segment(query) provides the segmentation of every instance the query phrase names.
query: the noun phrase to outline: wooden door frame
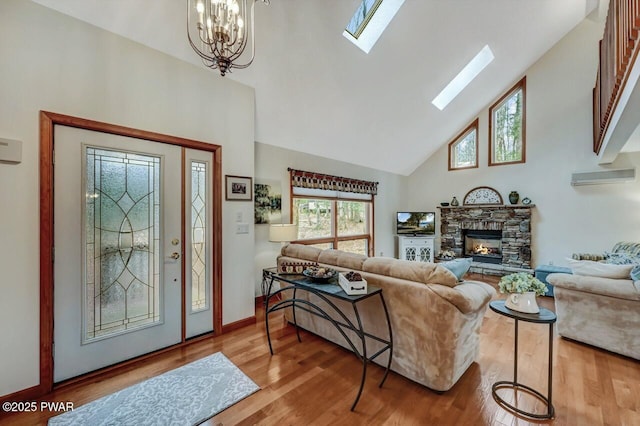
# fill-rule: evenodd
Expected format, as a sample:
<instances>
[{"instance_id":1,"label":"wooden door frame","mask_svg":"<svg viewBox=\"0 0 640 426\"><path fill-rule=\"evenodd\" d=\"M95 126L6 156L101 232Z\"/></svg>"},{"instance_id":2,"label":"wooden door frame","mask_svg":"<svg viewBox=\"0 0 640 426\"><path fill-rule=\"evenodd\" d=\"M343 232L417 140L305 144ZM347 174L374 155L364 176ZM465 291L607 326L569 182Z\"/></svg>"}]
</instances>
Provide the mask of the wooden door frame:
<instances>
[{"instance_id":1,"label":"wooden door frame","mask_svg":"<svg viewBox=\"0 0 640 426\"><path fill-rule=\"evenodd\" d=\"M211 152L213 156L213 185L212 210L213 232L212 250L213 272L213 335L222 334L222 201L221 146L193 140L106 123L40 110L40 360L39 385L28 390L28 394L33 397L45 394L53 390L53 328L54 316L53 301L54 279L54 153L54 126L59 125L152 141L181 147L193 149ZM181 344L185 344L184 326L185 314L185 287L183 278L182 285L182 313L183 331ZM182 203L182 223L185 219L184 203ZM182 182L182 193L185 187L183 175Z\"/></svg>"}]
</instances>

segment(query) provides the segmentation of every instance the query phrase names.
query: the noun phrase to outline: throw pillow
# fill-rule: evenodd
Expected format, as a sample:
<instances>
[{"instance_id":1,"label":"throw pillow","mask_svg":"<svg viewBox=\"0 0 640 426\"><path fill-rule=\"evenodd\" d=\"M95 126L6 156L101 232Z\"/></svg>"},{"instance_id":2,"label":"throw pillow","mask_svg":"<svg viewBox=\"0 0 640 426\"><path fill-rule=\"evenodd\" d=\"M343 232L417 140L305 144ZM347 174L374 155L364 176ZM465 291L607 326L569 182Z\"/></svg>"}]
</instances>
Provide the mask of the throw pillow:
<instances>
[{"instance_id":1,"label":"throw pillow","mask_svg":"<svg viewBox=\"0 0 640 426\"><path fill-rule=\"evenodd\" d=\"M443 266L452 272L456 277L459 282L462 281L462 277L468 272L471 266L472 262L472 258L459 258L453 260L441 262L438 264Z\"/></svg>"},{"instance_id":2,"label":"throw pillow","mask_svg":"<svg viewBox=\"0 0 640 426\"><path fill-rule=\"evenodd\" d=\"M605 263L610 264L621 265L636 264L640 264L640 257L631 254L625 253L611 253L607 252L605 255Z\"/></svg>"},{"instance_id":3,"label":"throw pillow","mask_svg":"<svg viewBox=\"0 0 640 426\"><path fill-rule=\"evenodd\" d=\"M630 273L634 265L617 265L597 262L584 260L585 261L578 261L571 259L567 259L569 266L572 270L573 274L577 275L598 277L616 279L629 279Z\"/></svg>"},{"instance_id":4,"label":"throw pillow","mask_svg":"<svg viewBox=\"0 0 640 426\"><path fill-rule=\"evenodd\" d=\"M633 269L631 270L630 274L630 278L634 281L640 281L640 265L635 265Z\"/></svg>"}]
</instances>

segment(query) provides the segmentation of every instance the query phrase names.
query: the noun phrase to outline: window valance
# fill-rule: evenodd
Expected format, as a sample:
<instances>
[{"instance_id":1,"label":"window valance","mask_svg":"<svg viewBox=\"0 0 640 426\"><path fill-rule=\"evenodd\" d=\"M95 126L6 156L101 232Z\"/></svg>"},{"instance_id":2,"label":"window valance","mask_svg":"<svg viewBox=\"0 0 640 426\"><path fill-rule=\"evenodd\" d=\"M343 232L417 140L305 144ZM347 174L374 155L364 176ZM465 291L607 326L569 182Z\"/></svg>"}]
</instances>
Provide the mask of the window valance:
<instances>
[{"instance_id":1,"label":"window valance","mask_svg":"<svg viewBox=\"0 0 640 426\"><path fill-rule=\"evenodd\" d=\"M360 180L312 172L297 170L289 168L291 182L291 186L295 187L313 189L329 190L362 194L377 195L377 190L378 182Z\"/></svg>"}]
</instances>

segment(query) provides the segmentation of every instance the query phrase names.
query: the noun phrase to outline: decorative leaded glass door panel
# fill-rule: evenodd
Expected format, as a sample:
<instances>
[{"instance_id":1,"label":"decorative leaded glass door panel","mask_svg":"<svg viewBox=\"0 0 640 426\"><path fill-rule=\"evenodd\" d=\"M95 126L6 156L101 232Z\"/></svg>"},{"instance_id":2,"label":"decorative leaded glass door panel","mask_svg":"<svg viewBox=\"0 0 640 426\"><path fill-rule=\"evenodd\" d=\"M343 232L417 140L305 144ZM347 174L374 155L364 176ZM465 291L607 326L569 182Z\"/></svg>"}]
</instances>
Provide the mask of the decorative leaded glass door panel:
<instances>
[{"instance_id":1,"label":"decorative leaded glass door panel","mask_svg":"<svg viewBox=\"0 0 640 426\"><path fill-rule=\"evenodd\" d=\"M213 236L211 224L212 220L212 162L213 158L210 152L187 149L185 153L185 218L185 292L186 296L185 301L186 338L193 337L213 330L212 283L212 244Z\"/></svg>"},{"instance_id":2,"label":"decorative leaded glass door panel","mask_svg":"<svg viewBox=\"0 0 640 426\"><path fill-rule=\"evenodd\" d=\"M54 174L55 178L54 347L54 381L57 382L181 342L181 270L182 266L181 217L181 148L170 145L56 125Z\"/></svg>"}]
</instances>

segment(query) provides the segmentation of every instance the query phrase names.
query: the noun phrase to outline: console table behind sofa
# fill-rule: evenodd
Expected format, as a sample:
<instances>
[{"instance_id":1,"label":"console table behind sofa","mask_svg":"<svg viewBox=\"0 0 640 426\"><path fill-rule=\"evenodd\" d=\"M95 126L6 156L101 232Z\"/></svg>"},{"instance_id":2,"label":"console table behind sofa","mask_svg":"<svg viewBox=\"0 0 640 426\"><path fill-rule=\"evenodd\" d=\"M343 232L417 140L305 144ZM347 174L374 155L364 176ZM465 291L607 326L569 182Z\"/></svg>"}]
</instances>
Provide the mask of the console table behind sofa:
<instances>
[{"instance_id":1,"label":"console table behind sofa","mask_svg":"<svg viewBox=\"0 0 640 426\"><path fill-rule=\"evenodd\" d=\"M393 332L393 355L391 370L436 391L448 391L476 359L479 352L479 330L489 302L495 294L494 288L488 284L476 281L457 282L455 275L441 265L430 263L419 263L387 258L367 257L332 249L322 250L314 247L295 244L289 244L283 248L278 260L278 268L302 262L313 262L343 271L356 270L372 285L383 288ZM297 312L296 322L301 327L349 349L341 335L325 321L303 312ZM387 324L376 303L363 303L360 309L361 319L370 333L383 335L387 332ZM385 353L373 361L385 368L388 360ZM291 309L284 311L288 321L293 321ZM322 300L312 299L313 303L322 304ZM315 298L313 294L297 296Z\"/></svg>"}]
</instances>

